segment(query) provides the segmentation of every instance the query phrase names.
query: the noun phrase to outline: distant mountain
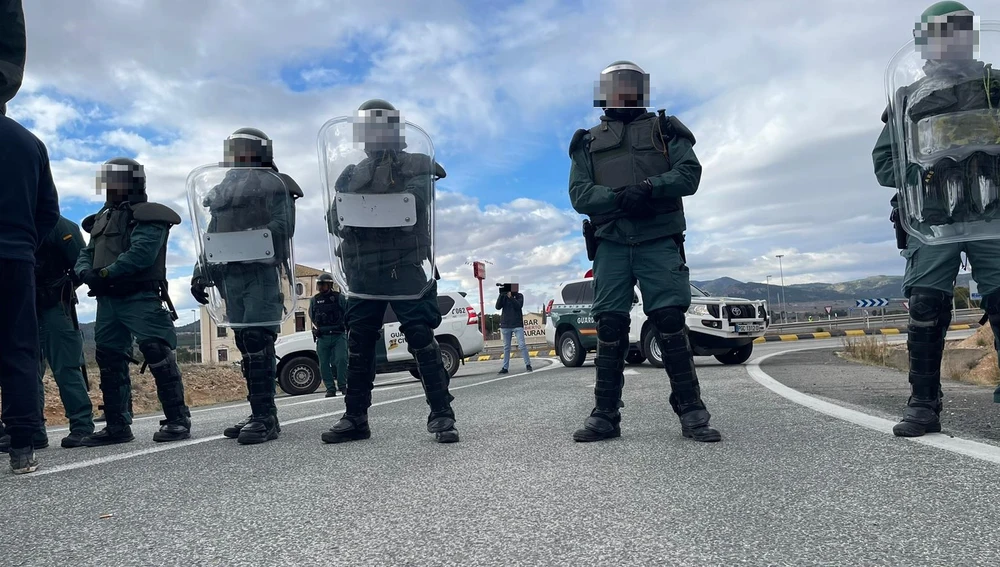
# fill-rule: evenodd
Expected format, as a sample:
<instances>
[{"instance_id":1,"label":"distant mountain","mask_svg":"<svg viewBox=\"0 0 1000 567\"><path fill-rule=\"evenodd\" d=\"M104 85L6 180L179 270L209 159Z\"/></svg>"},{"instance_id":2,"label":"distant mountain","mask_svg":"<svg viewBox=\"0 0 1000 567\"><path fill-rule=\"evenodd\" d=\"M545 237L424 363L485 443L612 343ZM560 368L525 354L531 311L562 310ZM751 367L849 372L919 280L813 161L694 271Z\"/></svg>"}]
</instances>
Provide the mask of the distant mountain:
<instances>
[{"instance_id":1,"label":"distant mountain","mask_svg":"<svg viewBox=\"0 0 1000 567\"><path fill-rule=\"evenodd\" d=\"M880 275L839 283L814 283L786 285L784 289L784 300L789 303L828 302L853 302L858 299L882 298L897 299L902 298L902 277ZM728 277L723 277L714 280L704 281L691 281L695 286L714 296L726 296L753 299L768 299L768 287L766 283L744 282ZM770 295L772 303L776 303L781 289L780 283L771 278ZM958 278L958 287L968 287L971 278L970 274L960 274Z\"/></svg>"},{"instance_id":2,"label":"distant mountain","mask_svg":"<svg viewBox=\"0 0 1000 567\"><path fill-rule=\"evenodd\" d=\"M178 346L182 348L190 348L194 346L199 338L197 334L200 330L200 321L196 321L185 325L175 327L178 337ZM95 322L90 323L81 323L80 327L84 337L84 350L90 359L92 359L96 350L95 335Z\"/></svg>"}]
</instances>

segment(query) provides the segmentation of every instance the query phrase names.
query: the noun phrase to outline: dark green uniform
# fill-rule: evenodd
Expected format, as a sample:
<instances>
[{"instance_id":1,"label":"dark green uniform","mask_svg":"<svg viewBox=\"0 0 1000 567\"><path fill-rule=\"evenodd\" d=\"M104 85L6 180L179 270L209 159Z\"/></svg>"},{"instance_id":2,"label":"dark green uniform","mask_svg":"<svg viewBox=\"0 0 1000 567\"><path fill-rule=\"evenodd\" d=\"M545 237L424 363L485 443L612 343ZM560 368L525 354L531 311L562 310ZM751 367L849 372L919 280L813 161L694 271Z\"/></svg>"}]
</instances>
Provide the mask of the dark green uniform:
<instances>
[{"instance_id":1,"label":"dark green uniform","mask_svg":"<svg viewBox=\"0 0 1000 567\"><path fill-rule=\"evenodd\" d=\"M595 295L593 311L598 327L597 383L595 389L596 405L584 428L573 434L576 441L593 441L620 435L620 413L624 363L629 347L628 335L634 287L637 281L643 296L644 310L658 331L657 337L672 389L670 403L680 418L684 435L700 440L718 441L718 432L708 427L710 416L702 401L687 334L684 315L691 302L688 266L685 262L682 243L685 226L682 198L697 192L702 168L693 150L694 136L677 118L646 112L645 108L608 108L600 123L589 130L577 130L569 146L571 162L569 193L574 210L590 216L597 245L593 268Z\"/></svg>"},{"instance_id":2,"label":"dark green uniform","mask_svg":"<svg viewBox=\"0 0 1000 567\"><path fill-rule=\"evenodd\" d=\"M291 245L295 227L295 199L304 195L291 176L280 173L274 164L271 140L257 128L240 128L224 142L225 160L222 165L228 169L223 180L206 194L201 205L211 215L206 234L264 231L270 236L275 256L269 260L212 264L202 261L195 266L191 288L192 295L202 304L210 303L206 289L214 286L224 303L226 320L221 326L233 326L236 344L241 353L241 369L247 385L251 415L224 430L224 436L237 439L240 444L256 444L276 439L280 433L276 403L276 360L274 345L285 311L282 283L293 281Z\"/></svg>"},{"instance_id":3,"label":"dark green uniform","mask_svg":"<svg viewBox=\"0 0 1000 567\"><path fill-rule=\"evenodd\" d=\"M38 369L39 389L39 402L44 414L44 389L40 386L47 362L52 371L69 424L70 435L61 442L64 447L79 447L82 438L94 433L93 409L84 375L83 336L76 319L75 306L77 302L74 266L85 244L79 225L61 216L56 226L43 241L37 254L36 271L36 304L38 315L41 356ZM35 441L35 448L47 444L44 426Z\"/></svg>"},{"instance_id":4,"label":"dark green uniform","mask_svg":"<svg viewBox=\"0 0 1000 567\"><path fill-rule=\"evenodd\" d=\"M910 359L909 378L911 393L903 421L893 429L898 436L920 436L927 432L941 431L939 417L942 406L940 387L940 369L945 337L951 322L952 296L961 261L961 253L965 252L972 267L973 276L983 296L982 305L994 331L996 348L1000 349L1000 240L982 240L928 245L906 233L899 224L898 195L891 201L901 255L907 259L902 292L909 300L908 348ZM926 77L895 94L897 103L908 110L913 119L967 110L979 110L1000 106L1000 74L981 62L972 60L938 61L929 59L923 67ZM887 110L882 117L885 124L872 153L875 175L881 185L898 189L903 185L897 178L896 145ZM930 187L956 173L963 176L971 161L981 159L978 153L961 162L945 159L936 164L929 175L914 164L908 164L906 174L911 182L925 175ZM936 223L944 223L947 204L934 198L935 191L927 191L922 214ZM909 94L930 80L937 92L921 97L917 107L907 108ZM994 400L1000 404L1000 387L994 394Z\"/></svg>"},{"instance_id":5,"label":"dark green uniform","mask_svg":"<svg viewBox=\"0 0 1000 567\"><path fill-rule=\"evenodd\" d=\"M190 437L190 411L185 403L182 379L176 360L176 336L171 313L165 307L167 238L171 226L182 223L180 218L171 208L158 204L145 202L144 184L130 191L129 200L108 202L98 213L84 220L83 228L91 234L91 241L81 252L75 270L97 299L95 337L106 421L105 430L84 439L85 446L131 441L131 384L128 364L131 359L133 339L137 344L156 383L158 397L166 418L154 437L154 441L172 441ZM133 162L119 158L110 162Z\"/></svg>"},{"instance_id":6,"label":"dark green uniform","mask_svg":"<svg viewBox=\"0 0 1000 567\"><path fill-rule=\"evenodd\" d=\"M315 328L313 333L317 343L317 353L321 375L328 394L338 391L344 393L347 387L347 351L346 320L347 300L340 292L328 291L318 293L310 300L309 315ZM336 368L336 381L333 374L333 368Z\"/></svg>"}]
</instances>

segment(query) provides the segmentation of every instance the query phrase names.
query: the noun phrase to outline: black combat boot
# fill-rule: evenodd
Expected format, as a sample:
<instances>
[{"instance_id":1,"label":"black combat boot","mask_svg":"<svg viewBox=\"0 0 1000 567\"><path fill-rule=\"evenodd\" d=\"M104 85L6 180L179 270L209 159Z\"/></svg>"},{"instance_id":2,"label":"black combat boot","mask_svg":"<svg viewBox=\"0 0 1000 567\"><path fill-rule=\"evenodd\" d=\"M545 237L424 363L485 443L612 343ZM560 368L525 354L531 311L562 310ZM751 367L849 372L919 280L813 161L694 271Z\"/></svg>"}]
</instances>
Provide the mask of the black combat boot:
<instances>
[{"instance_id":1,"label":"black combat boot","mask_svg":"<svg viewBox=\"0 0 1000 567\"><path fill-rule=\"evenodd\" d=\"M442 361L439 343L434 339L431 331L425 327L410 332L419 336L424 333L430 336L430 342L423 347L410 350L416 359L425 395L430 411L427 421L427 431L435 435L435 440L440 443L454 443L459 441L459 433L455 426L455 414L450 404L454 399L448 391L449 377ZM410 336L406 341L410 344Z\"/></svg>"},{"instance_id":2,"label":"black combat boot","mask_svg":"<svg viewBox=\"0 0 1000 567\"><path fill-rule=\"evenodd\" d=\"M321 434L321 438L324 443L333 444L359 440L369 439L371 435L367 412L372 402L372 392L375 374L375 342L379 337L378 332L359 328L352 328L348 334L348 358L347 385L344 397L346 412L331 429Z\"/></svg>"},{"instance_id":3,"label":"black combat boot","mask_svg":"<svg viewBox=\"0 0 1000 567\"><path fill-rule=\"evenodd\" d=\"M148 362L154 356L161 359L157 362L147 364L156 384L158 397L166 419L160 421L160 430L153 435L153 441L158 442L171 442L190 438L191 421L189 408L185 405L182 377L177 365L174 351L161 343L156 343L156 347L151 347L144 344L140 348L145 347L144 354ZM157 354L152 354L152 348L157 348Z\"/></svg>"},{"instance_id":4,"label":"black combat boot","mask_svg":"<svg viewBox=\"0 0 1000 567\"><path fill-rule=\"evenodd\" d=\"M251 414L235 424L224 429L223 434L226 438L234 439L238 438L241 430L253 419L253 415ZM248 393L247 401L250 402L250 389L249 366L248 355L242 352L241 368L242 374L247 385ZM238 340L238 344L242 345L242 340ZM236 337L240 337L239 333Z\"/></svg>"},{"instance_id":5,"label":"black combat boot","mask_svg":"<svg viewBox=\"0 0 1000 567\"><path fill-rule=\"evenodd\" d=\"M80 444L87 447L95 447L130 442L135 439L130 428L131 420L131 391L127 362L122 354L99 350L96 356L100 371L100 386L104 403L105 426L102 430L84 437Z\"/></svg>"},{"instance_id":6,"label":"black combat boot","mask_svg":"<svg viewBox=\"0 0 1000 567\"><path fill-rule=\"evenodd\" d=\"M596 371L595 398L596 404L583 427L574 432L573 439L578 442L591 442L619 437L621 433L620 426L621 416L619 411L624 405L621 399L624 382L624 365L629 346L628 340L629 318L616 314L602 314L597 317L598 342L597 357L595 361Z\"/></svg>"},{"instance_id":7,"label":"black combat boot","mask_svg":"<svg viewBox=\"0 0 1000 567\"><path fill-rule=\"evenodd\" d=\"M276 362L273 343L273 336L267 334L264 338L264 350L245 355L247 371L248 398L251 408L251 419L241 430L238 435L238 444L257 444L278 438L280 429L278 423L275 399Z\"/></svg>"},{"instance_id":8,"label":"black combat boot","mask_svg":"<svg viewBox=\"0 0 1000 567\"><path fill-rule=\"evenodd\" d=\"M911 392L901 422L893 427L893 434L900 437L920 437L927 433L941 432L940 413L943 407L940 377L940 370L944 345L944 337L949 324L942 325L938 322L923 323L913 320L913 298L911 295L911 321L908 326L907 342L909 358L909 367L908 378ZM950 314L946 323L950 323Z\"/></svg>"},{"instance_id":9,"label":"black combat boot","mask_svg":"<svg viewBox=\"0 0 1000 567\"><path fill-rule=\"evenodd\" d=\"M669 399L672 408L679 417L683 436L702 442L721 442L721 434L709 426L710 415L700 397L700 386L697 377L686 326L680 332L668 333L657 332L657 339L662 355L664 367L669 378L672 392Z\"/></svg>"}]
</instances>

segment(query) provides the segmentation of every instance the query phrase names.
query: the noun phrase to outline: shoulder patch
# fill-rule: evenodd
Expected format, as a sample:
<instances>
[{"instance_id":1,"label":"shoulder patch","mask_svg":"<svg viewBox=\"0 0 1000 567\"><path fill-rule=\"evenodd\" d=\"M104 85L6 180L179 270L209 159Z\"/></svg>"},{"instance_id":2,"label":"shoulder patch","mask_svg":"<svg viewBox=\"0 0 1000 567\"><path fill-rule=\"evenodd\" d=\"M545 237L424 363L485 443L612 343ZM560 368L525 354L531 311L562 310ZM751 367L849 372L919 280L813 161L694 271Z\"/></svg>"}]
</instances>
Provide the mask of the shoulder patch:
<instances>
[{"instance_id":1,"label":"shoulder patch","mask_svg":"<svg viewBox=\"0 0 1000 567\"><path fill-rule=\"evenodd\" d=\"M589 131L585 129L578 129L574 134L569 147L569 154L571 157L573 153L581 143L583 143L584 139L589 133Z\"/></svg>"},{"instance_id":2,"label":"shoulder patch","mask_svg":"<svg viewBox=\"0 0 1000 567\"><path fill-rule=\"evenodd\" d=\"M73 239L73 235L71 234L67 234L62 237L63 242L64 241L68 241Z\"/></svg>"},{"instance_id":3,"label":"shoulder patch","mask_svg":"<svg viewBox=\"0 0 1000 567\"><path fill-rule=\"evenodd\" d=\"M96 214L92 214L83 219L81 224L81 228L89 234L91 231L98 215Z\"/></svg>"},{"instance_id":4,"label":"shoulder patch","mask_svg":"<svg viewBox=\"0 0 1000 567\"><path fill-rule=\"evenodd\" d=\"M696 145L696 139L692 132L675 116L667 116L667 122L671 132L672 136L676 136L686 138L690 141L692 145Z\"/></svg>"},{"instance_id":5,"label":"shoulder patch","mask_svg":"<svg viewBox=\"0 0 1000 567\"><path fill-rule=\"evenodd\" d=\"M171 208L157 203L148 202L136 204L132 207L134 219L141 222L156 222L167 223L173 225L179 225L182 221L180 216Z\"/></svg>"}]
</instances>

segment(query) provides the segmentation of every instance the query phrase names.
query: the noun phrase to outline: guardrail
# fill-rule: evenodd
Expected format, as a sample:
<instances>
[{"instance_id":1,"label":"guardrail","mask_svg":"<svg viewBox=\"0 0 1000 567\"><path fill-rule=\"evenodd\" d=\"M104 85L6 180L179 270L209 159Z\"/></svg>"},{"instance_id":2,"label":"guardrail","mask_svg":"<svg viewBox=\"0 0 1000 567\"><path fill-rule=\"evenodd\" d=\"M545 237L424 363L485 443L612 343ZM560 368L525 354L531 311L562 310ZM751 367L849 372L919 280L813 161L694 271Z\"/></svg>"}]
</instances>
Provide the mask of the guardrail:
<instances>
[{"instance_id":1,"label":"guardrail","mask_svg":"<svg viewBox=\"0 0 1000 567\"><path fill-rule=\"evenodd\" d=\"M908 314L893 314L895 315L859 317L847 317L828 319L820 319L812 321L782 324L773 322L768 329L768 334L799 330L813 330L819 327L826 329L836 329L848 327L864 326L866 327L904 322L908 321ZM984 312L976 307L969 309L960 309L955 311L954 321L972 318L978 320Z\"/></svg>"}]
</instances>

